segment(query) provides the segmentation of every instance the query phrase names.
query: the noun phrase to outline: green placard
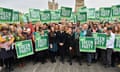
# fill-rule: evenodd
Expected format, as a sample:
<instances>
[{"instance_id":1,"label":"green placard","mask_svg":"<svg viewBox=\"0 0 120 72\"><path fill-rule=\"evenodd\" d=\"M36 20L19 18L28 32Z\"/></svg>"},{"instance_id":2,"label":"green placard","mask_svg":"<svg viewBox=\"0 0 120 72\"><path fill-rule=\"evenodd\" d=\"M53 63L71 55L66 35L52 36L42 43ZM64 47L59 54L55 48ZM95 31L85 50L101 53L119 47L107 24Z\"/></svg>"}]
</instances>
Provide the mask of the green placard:
<instances>
[{"instance_id":1,"label":"green placard","mask_svg":"<svg viewBox=\"0 0 120 72\"><path fill-rule=\"evenodd\" d=\"M0 22L3 23L11 23L12 21L12 15L13 17L12 13L13 15L13 10L12 9L2 8L0 6Z\"/></svg>"},{"instance_id":2,"label":"green placard","mask_svg":"<svg viewBox=\"0 0 120 72\"><path fill-rule=\"evenodd\" d=\"M40 21L40 10L38 9L31 9L30 7L29 12L30 16L28 17L30 17L30 21L35 22Z\"/></svg>"},{"instance_id":3,"label":"green placard","mask_svg":"<svg viewBox=\"0 0 120 72\"><path fill-rule=\"evenodd\" d=\"M106 8L100 8L99 10L100 14L99 12L100 16L101 21L102 20L109 21L111 17L112 11L113 10L109 7L104 7Z\"/></svg>"},{"instance_id":4,"label":"green placard","mask_svg":"<svg viewBox=\"0 0 120 72\"><path fill-rule=\"evenodd\" d=\"M36 37L35 40L35 51L42 51L48 49L48 36L44 35L40 35L40 34L36 32L35 37Z\"/></svg>"},{"instance_id":5,"label":"green placard","mask_svg":"<svg viewBox=\"0 0 120 72\"><path fill-rule=\"evenodd\" d=\"M91 21L95 20L95 8L88 8L87 11L87 16L88 20L93 20Z\"/></svg>"},{"instance_id":6,"label":"green placard","mask_svg":"<svg viewBox=\"0 0 120 72\"><path fill-rule=\"evenodd\" d=\"M87 7L85 6L83 6L79 8L78 11L79 12L86 12L87 11Z\"/></svg>"},{"instance_id":7,"label":"green placard","mask_svg":"<svg viewBox=\"0 0 120 72\"><path fill-rule=\"evenodd\" d=\"M13 15L12 18L13 16L12 21L15 22L19 22L20 21L19 18L19 12L17 11L13 11Z\"/></svg>"},{"instance_id":8,"label":"green placard","mask_svg":"<svg viewBox=\"0 0 120 72\"><path fill-rule=\"evenodd\" d=\"M77 21L80 21L81 24L84 23L88 22L87 21L87 12L78 12L76 16Z\"/></svg>"},{"instance_id":9,"label":"green placard","mask_svg":"<svg viewBox=\"0 0 120 72\"><path fill-rule=\"evenodd\" d=\"M79 47L80 51L81 52L92 52L92 53L96 52L95 41L93 37L80 37L79 40L80 38L79 42L80 48Z\"/></svg>"},{"instance_id":10,"label":"green placard","mask_svg":"<svg viewBox=\"0 0 120 72\"><path fill-rule=\"evenodd\" d=\"M120 35L116 35L115 40L114 47L114 51L120 52Z\"/></svg>"},{"instance_id":11,"label":"green placard","mask_svg":"<svg viewBox=\"0 0 120 72\"><path fill-rule=\"evenodd\" d=\"M15 48L16 46L15 50L16 48L17 58L22 58L33 54L33 48L32 41L30 40L23 40L25 41L20 41L15 43Z\"/></svg>"},{"instance_id":12,"label":"green placard","mask_svg":"<svg viewBox=\"0 0 120 72\"><path fill-rule=\"evenodd\" d=\"M76 17L75 13L72 13L72 14L69 20L71 20L69 21L75 23L76 21Z\"/></svg>"},{"instance_id":13,"label":"green placard","mask_svg":"<svg viewBox=\"0 0 120 72\"><path fill-rule=\"evenodd\" d=\"M51 11L51 22L59 22L61 19L60 12L58 11Z\"/></svg>"},{"instance_id":14,"label":"green placard","mask_svg":"<svg viewBox=\"0 0 120 72\"><path fill-rule=\"evenodd\" d=\"M60 12L61 17L66 18L70 18L72 13L72 8L66 7L61 7L61 14Z\"/></svg>"},{"instance_id":15,"label":"green placard","mask_svg":"<svg viewBox=\"0 0 120 72\"><path fill-rule=\"evenodd\" d=\"M119 17L120 19L120 5L116 5L112 6L112 16L113 20L120 20Z\"/></svg>"},{"instance_id":16,"label":"green placard","mask_svg":"<svg viewBox=\"0 0 120 72\"><path fill-rule=\"evenodd\" d=\"M21 15L22 22L26 23L29 22L29 13L26 13Z\"/></svg>"},{"instance_id":17,"label":"green placard","mask_svg":"<svg viewBox=\"0 0 120 72\"><path fill-rule=\"evenodd\" d=\"M95 21L99 22L100 18L99 20L99 11L95 11Z\"/></svg>"},{"instance_id":18,"label":"green placard","mask_svg":"<svg viewBox=\"0 0 120 72\"><path fill-rule=\"evenodd\" d=\"M107 38L106 34L102 33L93 33L93 37L95 38L95 43L97 48L104 49L106 49L106 44Z\"/></svg>"},{"instance_id":19,"label":"green placard","mask_svg":"<svg viewBox=\"0 0 120 72\"><path fill-rule=\"evenodd\" d=\"M46 10L47 11L41 11L40 14L40 21L46 23L51 21L51 15L50 11Z\"/></svg>"}]
</instances>

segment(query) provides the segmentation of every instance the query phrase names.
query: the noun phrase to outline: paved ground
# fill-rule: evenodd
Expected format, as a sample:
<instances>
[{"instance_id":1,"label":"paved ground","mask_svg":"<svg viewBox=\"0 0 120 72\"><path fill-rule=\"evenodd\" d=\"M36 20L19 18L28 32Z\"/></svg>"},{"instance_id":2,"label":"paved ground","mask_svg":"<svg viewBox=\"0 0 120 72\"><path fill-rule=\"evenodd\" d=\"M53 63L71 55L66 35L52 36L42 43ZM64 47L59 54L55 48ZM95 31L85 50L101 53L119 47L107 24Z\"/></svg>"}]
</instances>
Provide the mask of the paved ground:
<instances>
[{"instance_id":1,"label":"paved ground","mask_svg":"<svg viewBox=\"0 0 120 72\"><path fill-rule=\"evenodd\" d=\"M104 68L101 64L97 63L93 63L91 66L87 66L87 64L85 63L81 64L83 65L81 66L76 62L74 61L72 66L69 65L68 62L66 62L63 64L58 61L60 60L57 60L57 62L52 64L51 62L48 62L45 64L38 63L34 65L33 64L32 62L26 63L24 67L21 68L17 66L14 71L15 72L120 72L120 69L118 68L111 68L113 67L109 68Z\"/></svg>"}]
</instances>

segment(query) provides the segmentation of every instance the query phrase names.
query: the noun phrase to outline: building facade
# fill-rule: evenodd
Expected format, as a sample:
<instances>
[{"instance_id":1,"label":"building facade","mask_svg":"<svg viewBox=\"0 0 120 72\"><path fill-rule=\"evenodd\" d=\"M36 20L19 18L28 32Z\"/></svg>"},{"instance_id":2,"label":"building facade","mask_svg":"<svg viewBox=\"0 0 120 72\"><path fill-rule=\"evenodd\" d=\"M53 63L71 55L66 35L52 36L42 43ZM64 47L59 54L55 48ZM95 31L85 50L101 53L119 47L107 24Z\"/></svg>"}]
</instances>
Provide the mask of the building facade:
<instances>
[{"instance_id":1,"label":"building facade","mask_svg":"<svg viewBox=\"0 0 120 72\"><path fill-rule=\"evenodd\" d=\"M52 0L52 2L50 1L48 1L48 9L53 10L57 10L58 8L58 3L55 2L55 0Z\"/></svg>"},{"instance_id":2,"label":"building facade","mask_svg":"<svg viewBox=\"0 0 120 72\"><path fill-rule=\"evenodd\" d=\"M75 7L75 12L79 11L78 10L78 8L79 8L83 6L84 6L84 0L76 0Z\"/></svg>"}]
</instances>

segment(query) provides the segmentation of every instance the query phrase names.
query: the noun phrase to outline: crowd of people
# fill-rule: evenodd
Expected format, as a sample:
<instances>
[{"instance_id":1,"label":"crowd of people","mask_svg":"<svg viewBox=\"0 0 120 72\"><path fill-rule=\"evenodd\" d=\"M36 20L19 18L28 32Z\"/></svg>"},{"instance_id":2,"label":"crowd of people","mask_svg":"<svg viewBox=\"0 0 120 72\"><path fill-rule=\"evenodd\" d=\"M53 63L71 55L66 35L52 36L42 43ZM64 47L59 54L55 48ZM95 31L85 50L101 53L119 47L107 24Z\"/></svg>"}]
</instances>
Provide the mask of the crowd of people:
<instances>
[{"instance_id":1,"label":"crowd of people","mask_svg":"<svg viewBox=\"0 0 120 72\"><path fill-rule=\"evenodd\" d=\"M18 64L23 67L25 60L31 60L32 58L33 63L40 62L43 64L47 62L49 60L53 63L57 62L56 61L56 59L59 59L62 64L63 62L63 65L66 60L71 66L72 64L72 60L75 60L80 65L82 65L83 61L86 61L88 66L92 65L93 62L97 62L98 61L106 67L113 67L117 64L119 64L120 57L120 53L113 50L114 48L115 34L120 34L120 23L118 22L113 23L105 22L93 22L91 21L87 23L82 24L81 25L79 21L76 23L69 22L51 23L47 24L47 23L42 24L39 22L38 22L35 24L30 23L30 22L22 24L1 24L0 33L0 66L3 67L5 66L5 70L8 72L12 71L14 67L15 64ZM106 48L108 48L105 50L97 48L95 53L84 52L80 52L79 47L79 38L82 37L90 37L94 36L92 34L94 33L104 33L108 36L110 36L110 38L111 39L107 40ZM17 58L16 52L14 44L17 41L27 40L31 38L33 45L34 54L30 56L24 58L18 59ZM48 31L48 36L49 48L45 50L37 52L35 50L35 36L36 32L40 33L40 35L44 35L45 31Z\"/></svg>"}]
</instances>

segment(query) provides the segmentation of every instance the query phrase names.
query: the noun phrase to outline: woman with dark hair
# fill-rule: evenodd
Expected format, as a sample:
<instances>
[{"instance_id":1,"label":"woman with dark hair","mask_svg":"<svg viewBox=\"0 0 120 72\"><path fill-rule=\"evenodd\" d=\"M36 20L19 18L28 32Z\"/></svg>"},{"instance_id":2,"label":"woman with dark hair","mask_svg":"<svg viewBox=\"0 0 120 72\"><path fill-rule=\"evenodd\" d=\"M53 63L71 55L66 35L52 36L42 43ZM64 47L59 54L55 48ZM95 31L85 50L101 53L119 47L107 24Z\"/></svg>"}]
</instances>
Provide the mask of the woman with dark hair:
<instances>
[{"instance_id":1,"label":"woman with dark hair","mask_svg":"<svg viewBox=\"0 0 120 72\"><path fill-rule=\"evenodd\" d=\"M113 33L118 34L120 34L120 29L118 25L113 26L113 30L112 28Z\"/></svg>"},{"instance_id":2,"label":"woman with dark hair","mask_svg":"<svg viewBox=\"0 0 120 72\"><path fill-rule=\"evenodd\" d=\"M56 33L53 26L52 28L51 26L50 31L48 35L49 43L49 48L50 58L52 63L56 62L56 61L55 57L58 49L57 44L57 37Z\"/></svg>"},{"instance_id":3,"label":"woman with dark hair","mask_svg":"<svg viewBox=\"0 0 120 72\"><path fill-rule=\"evenodd\" d=\"M6 72L9 72L13 70L11 66L12 61L11 58L12 57L15 55L13 54L11 46L14 41L14 39L13 35L12 35L8 32L9 30L7 24L6 26L2 26L0 37L0 49L1 49L0 53L0 57L6 66L6 70L5 68Z\"/></svg>"},{"instance_id":4,"label":"woman with dark hair","mask_svg":"<svg viewBox=\"0 0 120 72\"><path fill-rule=\"evenodd\" d=\"M73 34L72 29L73 28L69 27L66 33L66 38L65 43L68 54L69 60L69 64L72 65L72 59L74 52L74 38Z\"/></svg>"}]
</instances>

